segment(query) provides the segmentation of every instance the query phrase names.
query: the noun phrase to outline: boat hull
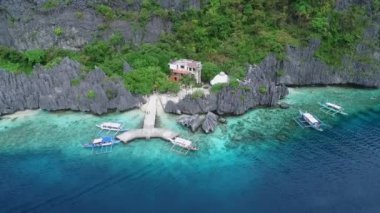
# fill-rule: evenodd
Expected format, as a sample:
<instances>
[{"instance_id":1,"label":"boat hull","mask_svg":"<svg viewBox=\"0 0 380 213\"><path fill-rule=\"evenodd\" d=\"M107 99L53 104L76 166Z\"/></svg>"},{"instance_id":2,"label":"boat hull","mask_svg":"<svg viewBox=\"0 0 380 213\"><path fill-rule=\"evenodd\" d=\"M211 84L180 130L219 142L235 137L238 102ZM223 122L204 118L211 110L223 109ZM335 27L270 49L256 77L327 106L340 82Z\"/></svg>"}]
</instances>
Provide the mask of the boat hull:
<instances>
[{"instance_id":1,"label":"boat hull","mask_svg":"<svg viewBox=\"0 0 380 213\"><path fill-rule=\"evenodd\" d=\"M115 141L107 143L102 143L96 144L92 143L82 144L83 148L94 148L101 147L110 146L120 143L120 141L116 141L115 139Z\"/></svg>"},{"instance_id":2,"label":"boat hull","mask_svg":"<svg viewBox=\"0 0 380 213\"><path fill-rule=\"evenodd\" d=\"M320 127L322 124L322 123L319 119L314 116L313 116L318 122L318 124L314 123L312 123L307 119L305 119L304 112L300 110L299 109L300 117L300 118L306 122L309 126L310 127L318 131L322 131L324 130Z\"/></svg>"}]
</instances>

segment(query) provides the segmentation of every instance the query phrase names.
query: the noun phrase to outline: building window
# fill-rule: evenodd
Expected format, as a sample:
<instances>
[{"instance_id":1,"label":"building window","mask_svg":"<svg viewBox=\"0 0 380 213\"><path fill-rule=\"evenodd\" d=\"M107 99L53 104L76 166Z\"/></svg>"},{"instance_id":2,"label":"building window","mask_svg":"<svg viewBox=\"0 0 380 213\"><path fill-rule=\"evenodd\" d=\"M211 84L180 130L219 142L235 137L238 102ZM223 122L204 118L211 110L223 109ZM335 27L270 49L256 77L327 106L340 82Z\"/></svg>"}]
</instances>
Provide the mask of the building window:
<instances>
[{"instance_id":1,"label":"building window","mask_svg":"<svg viewBox=\"0 0 380 213\"><path fill-rule=\"evenodd\" d=\"M181 65L180 68L183 69L184 69L184 65Z\"/></svg>"}]
</instances>

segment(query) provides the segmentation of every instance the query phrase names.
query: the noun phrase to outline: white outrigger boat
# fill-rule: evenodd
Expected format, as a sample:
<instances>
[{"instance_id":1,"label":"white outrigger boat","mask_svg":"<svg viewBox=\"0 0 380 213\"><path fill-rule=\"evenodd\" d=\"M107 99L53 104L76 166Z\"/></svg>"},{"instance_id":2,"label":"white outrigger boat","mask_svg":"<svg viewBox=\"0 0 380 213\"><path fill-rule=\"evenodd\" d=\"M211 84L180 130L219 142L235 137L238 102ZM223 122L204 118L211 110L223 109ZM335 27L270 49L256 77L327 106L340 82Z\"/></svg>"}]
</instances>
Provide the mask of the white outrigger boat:
<instances>
[{"instance_id":1,"label":"white outrigger boat","mask_svg":"<svg viewBox=\"0 0 380 213\"><path fill-rule=\"evenodd\" d=\"M98 135L110 135L115 136L120 132L124 132L128 130L126 129L121 129L123 128L123 124L122 123L112 122L106 122L96 125L97 127L101 129L97 134ZM111 133L112 132L114 133Z\"/></svg>"},{"instance_id":2,"label":"white outrigger boat","mask_svg":"<svg viewBox=\"0 0 380 213\"><path fill-rule=\"evenodd\" d=\"M319 105L322 107L319 109L327 114L334 116L337 114L347 115L347 113L345 113L343 107L336 104L330 102L326 102L322 103L320 101Z\"/></svg>"},{"instance_id":3,"label":"white outrigger boat","mask_svg":"<svg viewBox=\"0 0 380 213\"><path fill-rule=\"evenodd\" d=\"M175 137L174 139L170 139L170 142L174 145L171 148L172 151L175 151L183 154L187 154L190 151L196 151L200 149L198 147L193 145L192 141L184 139L179 137ZM175 147L179 147L181 149L175 149Z\"/></svg>"},{"instance_id":4,"label":"white outrigger boat","mask_svg":"<svg viewBox=\"0 0 380 213\"><path fill-rule=\"evenodd\" d=\"M307 128L310 127L314 129L319 131L323 131L323 129L321 127L323 124L318 118L311 114L307 112L302 112L300 109L299 114L300 112L300 116L295 117L294 119L298 125L299 125L303 128Z\"/></svg>"},{"instance_id":5,"label":"white outrigger boat","mask_svg":"<svg viewBox=\"0 0 380 213\"><path fill-rule=\"evenodd\" d=\"M106 122L96 125L98 127L103 130L116 131L121 131L123 126L123 124L122 123L110 122Z\"/></svg>"},{"instance_id":6,"label":"white outrigger boat","mask_svg":"<svg viewBox=\"0 0 380 213\"><path fill-rule=\"evenodd\" d=\"M116 144L120 143L120 141L118 140L113 139L115 138L108 136L103 137L94 139L91 143L83 144L83 147L86 148L91 148L94 154L100 154L105 153L112 152L113 145Z\"/></svg>"}]
</instances>

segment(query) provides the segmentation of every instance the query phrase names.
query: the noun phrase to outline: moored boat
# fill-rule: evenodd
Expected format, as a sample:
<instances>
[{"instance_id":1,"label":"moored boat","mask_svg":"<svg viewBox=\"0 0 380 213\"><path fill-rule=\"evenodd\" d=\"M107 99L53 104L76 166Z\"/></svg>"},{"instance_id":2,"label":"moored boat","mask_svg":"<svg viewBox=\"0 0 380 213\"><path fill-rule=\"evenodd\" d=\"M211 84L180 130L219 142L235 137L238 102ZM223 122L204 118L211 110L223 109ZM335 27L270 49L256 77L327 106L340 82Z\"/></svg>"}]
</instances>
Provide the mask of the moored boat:
<instances>
[{"instance_id":1,"label":"moored boat","mask_svg":"<svg viewBox=\"0 0 380 213\"><path fill-rule=\"evenodd\" d=\"M193 145L192 141L188 140L178 137L175 138L170 140L170 141L173 145L173 147L176 146L180 147L187 150L194 151L196 151L200 149L197 146Z\"/></svg>"},{"instance_id":2,"label":"moored boat","mask_svg":"<svg viewBox=\"0 0 380 213\"><path fill-rule=\"evenodd\" d=\"M106 122L96 125L98 127L103 130L114 131L127 131L122 129L123 128L123 124L122 123L112 122Z\"/></svg>"},{"instance_id":3,"label":"moored boat","mask_svg":"<svg viewBox=\"0 0 380 213\"><path fill-rule=\"evenodd\" d=\"M86 148L102 147L105 146L112 146L114 144L120 143L120 141L112 139L114 138L107 136L106 137L98 138L94 139L91 143L83 144L83 147Z\"/></svg>"},{"instance_id":4,"label":"moored boat","mask_svg":"<svg viewBox=\"0 0 380 213\"><path fill-rule=\"evenodd\" d=\"M322 107L320 109L324 112L330 115L340 114L345 115L347 115L347 113L345 113L343 107L337 104L330 102L325 102L321 103L320 101L319 105Z\"/></svg>"},{"instance_id":5,"label":"moored boat","mask_svg":"<svg viewBox=\"0 0 380 213\"><path fill-rule=\"evenodd\" d=\"M319 131L323 131L322 127L321 129L322 122L316 117L310 113L306 112L302 112L300 109L299 114L300 112L300 116L309 126L310 127L311 127Z\"/></svg>"}]
</instances>

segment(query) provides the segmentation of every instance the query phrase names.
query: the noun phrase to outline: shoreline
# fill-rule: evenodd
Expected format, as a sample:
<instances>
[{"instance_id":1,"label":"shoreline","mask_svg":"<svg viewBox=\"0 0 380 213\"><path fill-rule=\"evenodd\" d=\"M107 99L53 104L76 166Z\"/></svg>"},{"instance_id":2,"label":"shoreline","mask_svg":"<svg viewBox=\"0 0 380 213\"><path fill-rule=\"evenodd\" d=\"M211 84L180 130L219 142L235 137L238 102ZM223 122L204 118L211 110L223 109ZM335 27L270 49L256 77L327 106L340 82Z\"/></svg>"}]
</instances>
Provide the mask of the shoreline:
<instances>
[{"instance_id":1,"label":"shoreline","mask_svg":"<svg viewBox=\"0 0 380 213\"><path fill-rule=\"evenodd\" d=\"M183 98L187 95L194 91L203 88L192 88L190 89L181 89L181 91L174 95L170 93L158 94L152 94L146 97L148 98L153 95L158 95L158 105L161 105L157 109L157 116L172 115L176 116L179 114L167 113L164 109L166 104L170 101L177 103ZM322 86L294 86L288 87L289 94L282 99L279 100L278 103L284 103L292 104L286 101L287 97L299 93L298 89L315 89L332 88L349 89L358 90L373 91L380 90L380 88L356 87L333 85L326 85ZM85 112L74 110L66 109L68 110L59 110L53 111L47 110L46 111L50 113L69 112L78 113L83 113L99 117L101 117L116 113L116 114L120 114L137 110L144 112L145 103L137 107L127 110L123 111L111 110L103 114L98 114L91 112ZM14 119L27 117L32 116L38 113L38 112L45 111L44 109L39 108L37 109L27 109L7 114L0 115L0 119ZM252 111L259 109L277 109L279 106L259 106L249 110L242 114L234 115L236 114L225 114L219 116L226 117L239 117L243 116ZM368 100L376 100L380 98L372 96ZM192 115L190 114L183 113L179 115ZM204 112L199 114L205 114Z\"/></svg>"},{"instance_id":2,"label":"shoreline","mask_svg":"<svg viewBox=\"0 0 380 213\"><path fill-rule=\"evenodd\" d=\"M23 118L35 115L42 111L42 109L27 109L25 110L17 111L13 113L9 114L2 115L0 116L0 120L3 119L12 119Z\"/></svg>"}]
</instances>

